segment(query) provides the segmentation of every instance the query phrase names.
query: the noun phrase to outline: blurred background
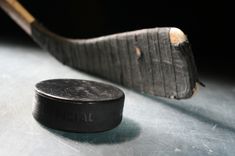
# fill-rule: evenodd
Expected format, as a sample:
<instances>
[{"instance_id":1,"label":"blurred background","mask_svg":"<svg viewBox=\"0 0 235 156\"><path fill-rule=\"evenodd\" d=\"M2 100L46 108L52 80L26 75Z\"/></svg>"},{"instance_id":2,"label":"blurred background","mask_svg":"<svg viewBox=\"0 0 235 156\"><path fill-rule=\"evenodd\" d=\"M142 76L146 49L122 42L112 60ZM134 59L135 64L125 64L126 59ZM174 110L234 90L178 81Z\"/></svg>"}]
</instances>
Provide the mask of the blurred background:
<instances>
[{"instance_id":1,"label":"blurred background","mask_svg":"<svg viewBox=\"0 0 235 156\"><path fill-rule=\"evenodd\" d=\"M226 29L225 13L224 5L220 2L214 2L207 6L203 1L184 1L156 0L134 1L136 0L120 0L116 1L104 0L63 0L59 1L45 0L20 0L21 3L43 24L52 31L61 35L72 38L87 38L105 35L115 33L139 29L157 27L177 27L181 29L187 34L192 46L197 66L200 73L214 74L222 76L233 77L234 75L232 71L235 66L231 49L230 43L226 40L229 33L229 29ZM23 42L36 45L4 12L0 10L0 40L5 41L21 43Z\"/></svg>"}]
</instances>

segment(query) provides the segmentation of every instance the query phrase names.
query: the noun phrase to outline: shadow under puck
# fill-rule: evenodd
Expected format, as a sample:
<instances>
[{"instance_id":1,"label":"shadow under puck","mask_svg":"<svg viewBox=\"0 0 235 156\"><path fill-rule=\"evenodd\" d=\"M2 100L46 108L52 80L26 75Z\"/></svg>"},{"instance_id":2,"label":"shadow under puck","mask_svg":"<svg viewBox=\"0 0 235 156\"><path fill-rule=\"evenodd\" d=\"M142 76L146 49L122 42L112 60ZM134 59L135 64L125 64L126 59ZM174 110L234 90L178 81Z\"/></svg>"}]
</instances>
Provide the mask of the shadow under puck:
<instances>
[{"instance_id":1,"label":"shadow under puck","mask_svg":"<svg viewBox=\"0 0 235 156\"><path fill-rule=\"evenodd\" d=\"M33 115L36 120L42 124L50 128L68 131L77 132L98 132L107 130L111 129L115 127L121 122L124 102L125 97L123 92L119 89L113 86L105 84L92 81L72 79L52 79L48 80L42 81L36 84L35 89L35 99L33 105Z\"/></svg>"}]
</instances>

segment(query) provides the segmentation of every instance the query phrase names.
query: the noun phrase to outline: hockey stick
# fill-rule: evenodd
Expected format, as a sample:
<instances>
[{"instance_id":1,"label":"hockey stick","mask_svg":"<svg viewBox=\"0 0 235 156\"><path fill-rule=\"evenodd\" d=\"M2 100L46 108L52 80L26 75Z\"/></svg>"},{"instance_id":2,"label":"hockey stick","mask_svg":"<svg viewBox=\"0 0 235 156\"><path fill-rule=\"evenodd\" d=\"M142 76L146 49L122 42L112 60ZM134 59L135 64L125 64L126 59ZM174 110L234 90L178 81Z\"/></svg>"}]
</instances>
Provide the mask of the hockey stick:
<instances>
[{"instance_id":1,"label":"hockey stick","mask_svg":"<svg viewBox=\"0 0 235 156\"><path fill-rule=\"evenodd\" d=\"M188 98L192 96L195 90L198 80L198 76L191 48L186 36L179 28L167 28L169 27L159 28L147 29L117 34L90 39L77 39L77 40L65 38L51 32L37 22L37 20L16 0L0 0L0 5L5 12L17 23L21 26L24 31L33 38L35 42L48 51L61 62L69 66L104 78L140 92L156 96L179 99Z\"/></svg>"}]
</instances>

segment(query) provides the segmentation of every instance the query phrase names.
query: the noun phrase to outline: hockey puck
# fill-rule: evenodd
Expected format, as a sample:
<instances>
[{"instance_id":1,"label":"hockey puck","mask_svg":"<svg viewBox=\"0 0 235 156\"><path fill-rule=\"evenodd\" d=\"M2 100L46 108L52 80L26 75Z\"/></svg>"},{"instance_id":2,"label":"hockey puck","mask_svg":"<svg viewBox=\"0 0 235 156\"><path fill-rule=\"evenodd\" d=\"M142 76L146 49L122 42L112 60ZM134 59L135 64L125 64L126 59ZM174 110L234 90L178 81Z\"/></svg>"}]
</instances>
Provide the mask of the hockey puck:
<instances>
[{"instance_id":1,"label":"hockey puck","mask_svg":"<svg viewBox=\"0 0 235 156\"><path fill-rule=\"evenodd\" d=\"M113 86L105 84L92 81L81 80L73 79L53 79L49 80L42 81L36 84L35 89L35 99L33 105L33 115L36 120L42 124L50 128L68 131L77 132L96 132L108 130L113 128L117 126L121 122L124 102L125 97L123 92L119 89Z\"/></svg>"}]
</instances>

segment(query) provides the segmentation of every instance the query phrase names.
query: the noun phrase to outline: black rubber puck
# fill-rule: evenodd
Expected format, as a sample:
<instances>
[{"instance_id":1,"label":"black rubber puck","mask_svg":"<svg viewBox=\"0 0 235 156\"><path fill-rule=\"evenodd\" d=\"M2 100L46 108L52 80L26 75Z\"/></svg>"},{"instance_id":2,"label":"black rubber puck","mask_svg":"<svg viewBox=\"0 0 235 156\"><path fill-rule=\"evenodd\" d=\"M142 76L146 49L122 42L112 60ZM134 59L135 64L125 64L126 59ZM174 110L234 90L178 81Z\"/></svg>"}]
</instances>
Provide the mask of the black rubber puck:
<instances>
[{"instance_id":1,"label":"black rubber puck","mask_svg":"<svg viewBox=\"0 0 235 156\"><path fill-rule=\"evenodd\" d=\"M119 89L113 86L105 84L92 81L81 80L73 79L51 79L53 80L48 80L37 83L35 89L35 99L33 107L33 115L36 120L42 124L48 127L61 130L77 132L96 132L103 131L111 129L115 127L121 122L124 102L124 93Z\"/></svg>"}]
</instances>

